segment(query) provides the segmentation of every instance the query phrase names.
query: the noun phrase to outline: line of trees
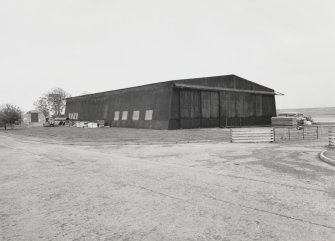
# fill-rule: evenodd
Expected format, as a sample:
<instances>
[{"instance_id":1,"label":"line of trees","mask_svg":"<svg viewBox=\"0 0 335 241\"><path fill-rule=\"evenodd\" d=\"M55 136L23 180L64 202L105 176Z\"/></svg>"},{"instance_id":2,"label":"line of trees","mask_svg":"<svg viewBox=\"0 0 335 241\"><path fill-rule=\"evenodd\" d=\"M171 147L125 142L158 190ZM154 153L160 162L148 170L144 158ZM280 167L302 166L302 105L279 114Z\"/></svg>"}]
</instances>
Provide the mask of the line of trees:
<instances>
[{"instance_id":1,"label":"line of trees","mask_svg":"<svg viewBox=\"0 0 335 241\"><path fill-rule=\"evenodd\" d=\"M22 112L18 106L13 105L9 104L5 104L5 105L0 106L0 122L4 125L5 131L7 128L8 123L12 128L13 125L18 123L21 122L22 114Z\"/></svg>"},{"instance_id":2,"label":"line of trees","mask_svg":"<svg viewBox=\"0 0 335 241\"><path fill-rule=\"evenodd\" d=\"M43 113L45 117L57 116L61 116L64 112L66 104L66 98L72 96L67 92L61 88L54 88L44 94L35 101L34 104L36 110ZM22 121L22 111L18 106L9 104L5 104L0 106L0 127L2 124L6 130L8 125L12 126Z\"/></svg>"}]
</instances>

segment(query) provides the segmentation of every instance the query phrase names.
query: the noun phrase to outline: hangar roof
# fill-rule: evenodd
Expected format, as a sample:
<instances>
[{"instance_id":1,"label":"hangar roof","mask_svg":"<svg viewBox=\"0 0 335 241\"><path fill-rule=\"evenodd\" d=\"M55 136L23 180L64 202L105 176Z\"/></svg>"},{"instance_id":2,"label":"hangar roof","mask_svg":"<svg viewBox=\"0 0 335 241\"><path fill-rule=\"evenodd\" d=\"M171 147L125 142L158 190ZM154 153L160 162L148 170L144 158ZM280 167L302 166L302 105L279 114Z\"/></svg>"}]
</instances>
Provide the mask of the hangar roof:
<instances>
[{"instance_id":1,"label":"hangar roof","mask_svg":"<svg viewBox=\"0 0 335 241\"><path fill-rule=\"evenodd\" d=\"M197 78L183 79L160 82L138 86L96 93L66 98L68 99L72 99L80 97L84 98L87 97L101 95L111 94L117 92L130 90L134 90L151 86L170 87L192 89L199 89L213 91L226 91L239 92L259 94L270 95L282 94L262 85L260 85L254 82L247 80L236 75L220 75L222 76L201 77Z\"/></svg>"}]
</instances>

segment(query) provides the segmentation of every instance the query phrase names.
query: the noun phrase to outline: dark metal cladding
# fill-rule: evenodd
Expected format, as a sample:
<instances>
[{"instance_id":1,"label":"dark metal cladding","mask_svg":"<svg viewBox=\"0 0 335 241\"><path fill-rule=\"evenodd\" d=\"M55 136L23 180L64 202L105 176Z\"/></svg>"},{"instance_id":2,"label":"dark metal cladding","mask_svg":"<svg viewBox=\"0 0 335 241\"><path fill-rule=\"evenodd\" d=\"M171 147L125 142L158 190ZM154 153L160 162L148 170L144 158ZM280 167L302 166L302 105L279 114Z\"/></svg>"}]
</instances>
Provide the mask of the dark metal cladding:
<instances>
[{"instance_id":1,"label":"dark metal cladding","mask_svg":"<svg viewBox=\"0 0 335 241\"><path fill-rule=\"evenodd\" d=\"M117 127L124 127L158 129L200 128L211 127L266 125L271 124L271 117L276 116L275 94L274 90L257 84L234 75L201 78L170 81L154 84L94 94L68 98L66 106L66 116L71 117L75 116L75 119L82 121L90 121L105 120L110 126Z\"/></svg>"}]
</instances>

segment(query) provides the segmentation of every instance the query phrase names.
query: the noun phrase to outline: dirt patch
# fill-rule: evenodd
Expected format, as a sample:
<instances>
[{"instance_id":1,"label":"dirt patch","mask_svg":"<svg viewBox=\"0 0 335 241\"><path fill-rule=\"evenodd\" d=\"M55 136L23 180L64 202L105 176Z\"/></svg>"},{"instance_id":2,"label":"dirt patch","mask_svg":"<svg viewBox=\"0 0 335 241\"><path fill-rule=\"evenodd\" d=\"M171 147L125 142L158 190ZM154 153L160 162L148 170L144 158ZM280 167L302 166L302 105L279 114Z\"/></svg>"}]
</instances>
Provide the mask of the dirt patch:
<instances>
[{"instance_id":1,"label":"dirt patch","mask_svg":"<svg viewBox=\"0 0 335 241\"><path fill-rule=\"evenodd\" d=\"M147 130L96 130L61 128L54 130L34 129L18 134L0 134L0 138L2 142L0 156L0 240L9 240L176 240L335 240L335 193L334 189L335 177L334 168L318 160L317 154L327 142L282 143L278 144L234 144L224 141L207 141L205 137L210 134L220 138L220 130L173 131L164 138L161 131L150 131L139 138L131 132L139 134ZM184 140L186 133L189 138L203 140L195 143L146 144L151 138L169 140L173 138ZM123 140L144 140L143 144L125 145L115 139L109 139L106 133L118 135ZM108 143L115 141L117 145L110 145L96 141L101 138ZM56 141L50 142L50 136L54 136ZM70 146L68 139L75 140Z\"/></svg>"},{"instance_id":2,"label":"dirt patch","mask_svg":"<svg viewBox=\"0 0 335 241\"><path fill-rule=\"evenodd\" d=\"M230 130L221 128L200 129L182 130L156 130L146 129L124 128L105 128L91 129L87 128L65 127L45 128L47 127L32 127L26 128L4 131L6 130L0 130L0 134L13 136L14 135L22 136L24 138L29 137L30 139L35 138L39 140L42 139L46 143L51 143L55 141L61 141L63 145L64 142L69 144L90 143L90 145L113 144L141 144L164 143L177 143L200 142L207 142L230 141Z\"/></svg>"}]
</instances>

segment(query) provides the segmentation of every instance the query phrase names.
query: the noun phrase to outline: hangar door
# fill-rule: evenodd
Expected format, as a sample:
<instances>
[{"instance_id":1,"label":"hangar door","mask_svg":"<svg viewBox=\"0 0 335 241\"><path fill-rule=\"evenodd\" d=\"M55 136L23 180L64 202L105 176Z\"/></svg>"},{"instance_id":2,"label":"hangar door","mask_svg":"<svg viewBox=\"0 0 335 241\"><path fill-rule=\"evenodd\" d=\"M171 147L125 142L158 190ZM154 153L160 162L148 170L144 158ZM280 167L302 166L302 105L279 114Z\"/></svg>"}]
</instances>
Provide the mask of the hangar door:
<instances>
[{"instance_id":1,"label":"hangar door","mask_svg":"<svg viewBox=\"0 0 335 241\"><path fill-rule=\"evenodd\" d=\"M213 127L218 127L220 123L219 118L219 93L212 91L195 90L187 89L180 89L180 128L190 128Z\"/></svg>"},{"instance_id":2,"label":"hangar door","mask_svg":"<svg viewBox=\"0 0 335 241\"><path fill-rule=\"evenodd\" d=\"M201 127L219 127L220 123L219 118L219 92L207 91L201 91Z\"/></svg>"}]
</instances>

